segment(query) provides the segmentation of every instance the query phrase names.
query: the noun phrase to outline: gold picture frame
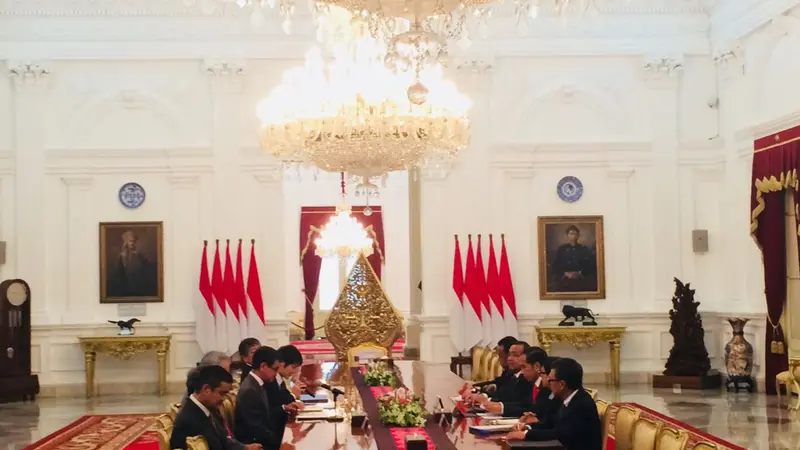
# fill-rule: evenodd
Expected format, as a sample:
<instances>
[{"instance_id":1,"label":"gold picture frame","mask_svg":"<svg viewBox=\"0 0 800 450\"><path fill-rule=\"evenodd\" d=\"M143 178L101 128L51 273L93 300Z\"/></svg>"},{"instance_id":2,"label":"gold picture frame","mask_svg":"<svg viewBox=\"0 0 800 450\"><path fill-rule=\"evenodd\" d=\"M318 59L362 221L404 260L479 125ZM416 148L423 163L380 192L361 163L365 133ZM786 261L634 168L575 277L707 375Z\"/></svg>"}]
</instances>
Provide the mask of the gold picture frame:
<instances>
[{"instance_id":1,"label":"gold picture frame","mask_svg":"<svg viewBox=\"0 0 800 450\"><path fill-rule=\"evenodd\" d=\"M160 303L164 301L163 253L163 222L100 222L99 227L99 264L100 280L99 295L101 304L139 303Z\"/></svg>"},{"instance_id":2,"label":"gold picture frame","mask_svg":"<svg viewBox=\"0 0 800 450\"><path fill-rule=\"evenodd\" d=\"M586 300L606 298L604 251L603 216L540 216L537 221L538 237L539 288L540 300Z\"/></svg>"}]
</instances>

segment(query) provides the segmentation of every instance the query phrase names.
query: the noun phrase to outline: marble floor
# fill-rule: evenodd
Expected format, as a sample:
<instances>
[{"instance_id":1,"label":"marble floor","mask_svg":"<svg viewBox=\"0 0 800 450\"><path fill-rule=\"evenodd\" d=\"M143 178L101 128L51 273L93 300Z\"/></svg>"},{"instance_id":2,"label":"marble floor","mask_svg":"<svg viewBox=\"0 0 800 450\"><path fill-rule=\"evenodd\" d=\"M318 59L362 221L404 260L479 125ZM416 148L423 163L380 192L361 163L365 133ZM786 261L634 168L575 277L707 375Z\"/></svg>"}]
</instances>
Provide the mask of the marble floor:
<instances>
[{"instance_id":1,"label":"marble floor","mask_svg":"<svg viewBox=\"0 0 800 450\"><path fill-rule=\"evenodd\" d=\"M782 397L784 405L778 405L776 397L768 397L762 394L711 392L700 393L691 391L677 393L670 390L655 390L644 385L630 385L616 391L610 391L608 387L598 386L600 398L612 401L627 401L636 402L663 413L751 450L800 449L800 413L787 411L785 404L786 397ZM122 396L105 396L89 400L81 398L40 399L35 403L0 404L0 450L17 450L62 427L85 414L153 412L166 411L171 398L152 395Z\"/></svg>"}]
</instances>

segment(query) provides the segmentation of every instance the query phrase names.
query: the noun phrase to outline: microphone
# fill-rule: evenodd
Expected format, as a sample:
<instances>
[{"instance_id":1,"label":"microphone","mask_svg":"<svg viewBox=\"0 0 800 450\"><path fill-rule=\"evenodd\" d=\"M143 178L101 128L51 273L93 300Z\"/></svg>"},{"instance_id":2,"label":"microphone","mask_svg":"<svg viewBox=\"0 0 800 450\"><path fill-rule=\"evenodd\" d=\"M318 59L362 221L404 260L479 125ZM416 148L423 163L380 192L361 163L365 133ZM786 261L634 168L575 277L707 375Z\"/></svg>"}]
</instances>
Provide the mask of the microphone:
<instances>
[{"instance_id":1,"label":"microphone","mask_svg":"<svg viewBox=\"0 0 800 450\"><path fill-rule=\"evenodd\" d=\"M344 393L345 392L337 388L332 387L329 385L323 382L319 382L314 384L318 385L317 386L332 393L334 396L343 395Z\"/></svg>"}]
</instances>

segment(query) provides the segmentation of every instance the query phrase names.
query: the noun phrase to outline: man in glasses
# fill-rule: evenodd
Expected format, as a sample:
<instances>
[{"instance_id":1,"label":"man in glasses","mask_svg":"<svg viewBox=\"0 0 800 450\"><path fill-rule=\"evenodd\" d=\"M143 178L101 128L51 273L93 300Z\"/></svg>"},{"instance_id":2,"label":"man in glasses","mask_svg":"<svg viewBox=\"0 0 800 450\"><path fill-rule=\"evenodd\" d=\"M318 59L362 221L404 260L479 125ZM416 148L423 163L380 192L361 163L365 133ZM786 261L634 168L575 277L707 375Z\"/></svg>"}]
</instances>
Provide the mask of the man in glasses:
<instances>
[{"instance_id":1,"label":"man in glasses","mask_svg":"<svg viewBox=\"0 0 800 450\"><path fill-rule=\"evenodd\" d=\"M583 371L581 365L572 358L561 358L553 362L548 379L548 384L555 398L561 401L562 405L557 414L552 428L532 427L528 430L519 430L513 431L506 436L506 440L546 441L557 440L568 450L602 450L602 427L595 402L582 386Z\"/></svg>"},{"instance_id":2,"label":"man in glasses","mask_svg":"<svg viewBox=\"0 0 800 450\"><path fill-rule=\"evenodd\" d=\"M279 368L279 354L274 348L264 346L257 349L254 353L252 359L252 367L248 374L242 381L236 398L235 415L235 432L237 440L245 444L252 443L260 443L264 450L278 450L281 445L284 423L271 412L270 402L263 384L274 382Z\"/></svg>"}]
</instances>

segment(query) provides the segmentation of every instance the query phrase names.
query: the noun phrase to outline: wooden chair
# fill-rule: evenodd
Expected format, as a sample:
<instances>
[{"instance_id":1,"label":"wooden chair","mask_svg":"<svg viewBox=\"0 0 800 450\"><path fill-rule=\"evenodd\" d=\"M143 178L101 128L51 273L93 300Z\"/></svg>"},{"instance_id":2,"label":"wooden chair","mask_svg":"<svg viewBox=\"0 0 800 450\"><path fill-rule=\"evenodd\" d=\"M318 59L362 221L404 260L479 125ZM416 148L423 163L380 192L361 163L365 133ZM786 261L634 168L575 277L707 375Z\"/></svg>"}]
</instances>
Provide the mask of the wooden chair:
<instances>
[{"instance_id":1,"label":"wooden chair","mask_svg":"<svg viewBox=\"0 0 800 450\"><path fill-rule=\"evenodd\" d=\"M168 429L156 429L156 435L158 443L159 450L170 450L170 440L172 429L171 427Z\"/></svg>"},{"instance_id":2,"label":"wooden chair","mask_svg":"<svg viewBox=\"0 0 800 450\"><path fill-rule=\"evenodd\" d=\"M201 435L197 436L187 437L186 442L187 446L187 450L209 450L207 442L203 436Z\"/></svg>"},{"instance_id":3,"label":"wooden chair","mask_svg":"<svg viewBox=\"0 0 800 450\"><path fill-rule=\"evenodd\" d=\"M696 444L693 448L693 450L720 450L720 447L713 443L705 441Z\"/></svg>"},{"instance_id":4,"label":"wooden chair","mask_svg":"<svg viewBox=\"0 0 800 450\"><path fill-rule=\"evenodd\" d=\"M657 440L660 431L663 426L663 422L659 422L645 418L639 417L634 424L632 436L632 448L636 450L656 450Z\"/></svg>"},{"instance_id":5,"label":"wooden chair","mask_svg":"<svg viewBox=\"0 0 800 450\"><path fill-rule=\"evenodd\" d=\"M584 388L585 391L590 394L590 395L593 400L597 400L598 391L595 389L588 388Z\"/></svg>"},{"instance_id":6,"label":"wooden chair","mask_svg":"<svg viewBox=\"0 0 800 450\"><path fill-rule=\"evenodd\" d=\"M605 414L608 407L608 402L607 402L603 400L595 400L596 405L601 422L604 420Z\"/></svg>"},{"instance_id":7,"label":"wooden chair","mask_svg":"<svg viewBox=\"0 0 800 450\"><path fill-rule=\"evenodd\" d=\"M153 427L158 430L162 430L173 427L173 417L168 414L165 414L158 416Z\"/></svg>"},{"instance_id":8,"label":"wooden chair","mask_svg":"<svg viewBox=\"0 0 800 450\"><path fill-rule=\"evenodd\" d=\"M481 381L485 379L485 375L482 370L481 362L486 351L485 347L477 346L473 347L472 354L472 370L471 377L472 381Z\"/></svg>"},{"instance_id":9,"label":"wooden chair","mask_svg":"<svg viewBox=\"0 0 800 450\"><path fill-rule=\"evenodd\" d=\"M179 403L175 403L170 405L168 413L173 420L177 414L178 410L179 410L181 405Z\"/></svg>"},{"instance_id":10,"label":"wooden chair","mask_svg":"<svg viewBox=\"0 0 800 450\"><path fill-rule=\"evenodd\" d=\"M639 410L627 405L620 405L617 410L616 415L614 440L615 438L615 450L634 450L632 443L634 425L640 414Z\"/></svg>"},{"instance_id":11,"label":"wooden chair","mask_svg":"<svg viewBox=\"0 0 800 450\"><path fill-rule=\"evenodd\" d=\"M362 344L347 350L347 356L348 364L352 366L356 366L356 357L361 362L377 359L389 356L389 352L386 348L375 343L365 343L367 344Z\"/></svg>"},{"instance_id":12,"label":"wooden chair","mask_svg":"<svg viewBox=\"0 0 800 450\"><path fill-rule=\"evenodd\" d=\"M658 436L656 446L656 450L684 450L689 436L685 431L681 431L674 428L667 427L663 427Z\"/></svg>"}]
</instances>

